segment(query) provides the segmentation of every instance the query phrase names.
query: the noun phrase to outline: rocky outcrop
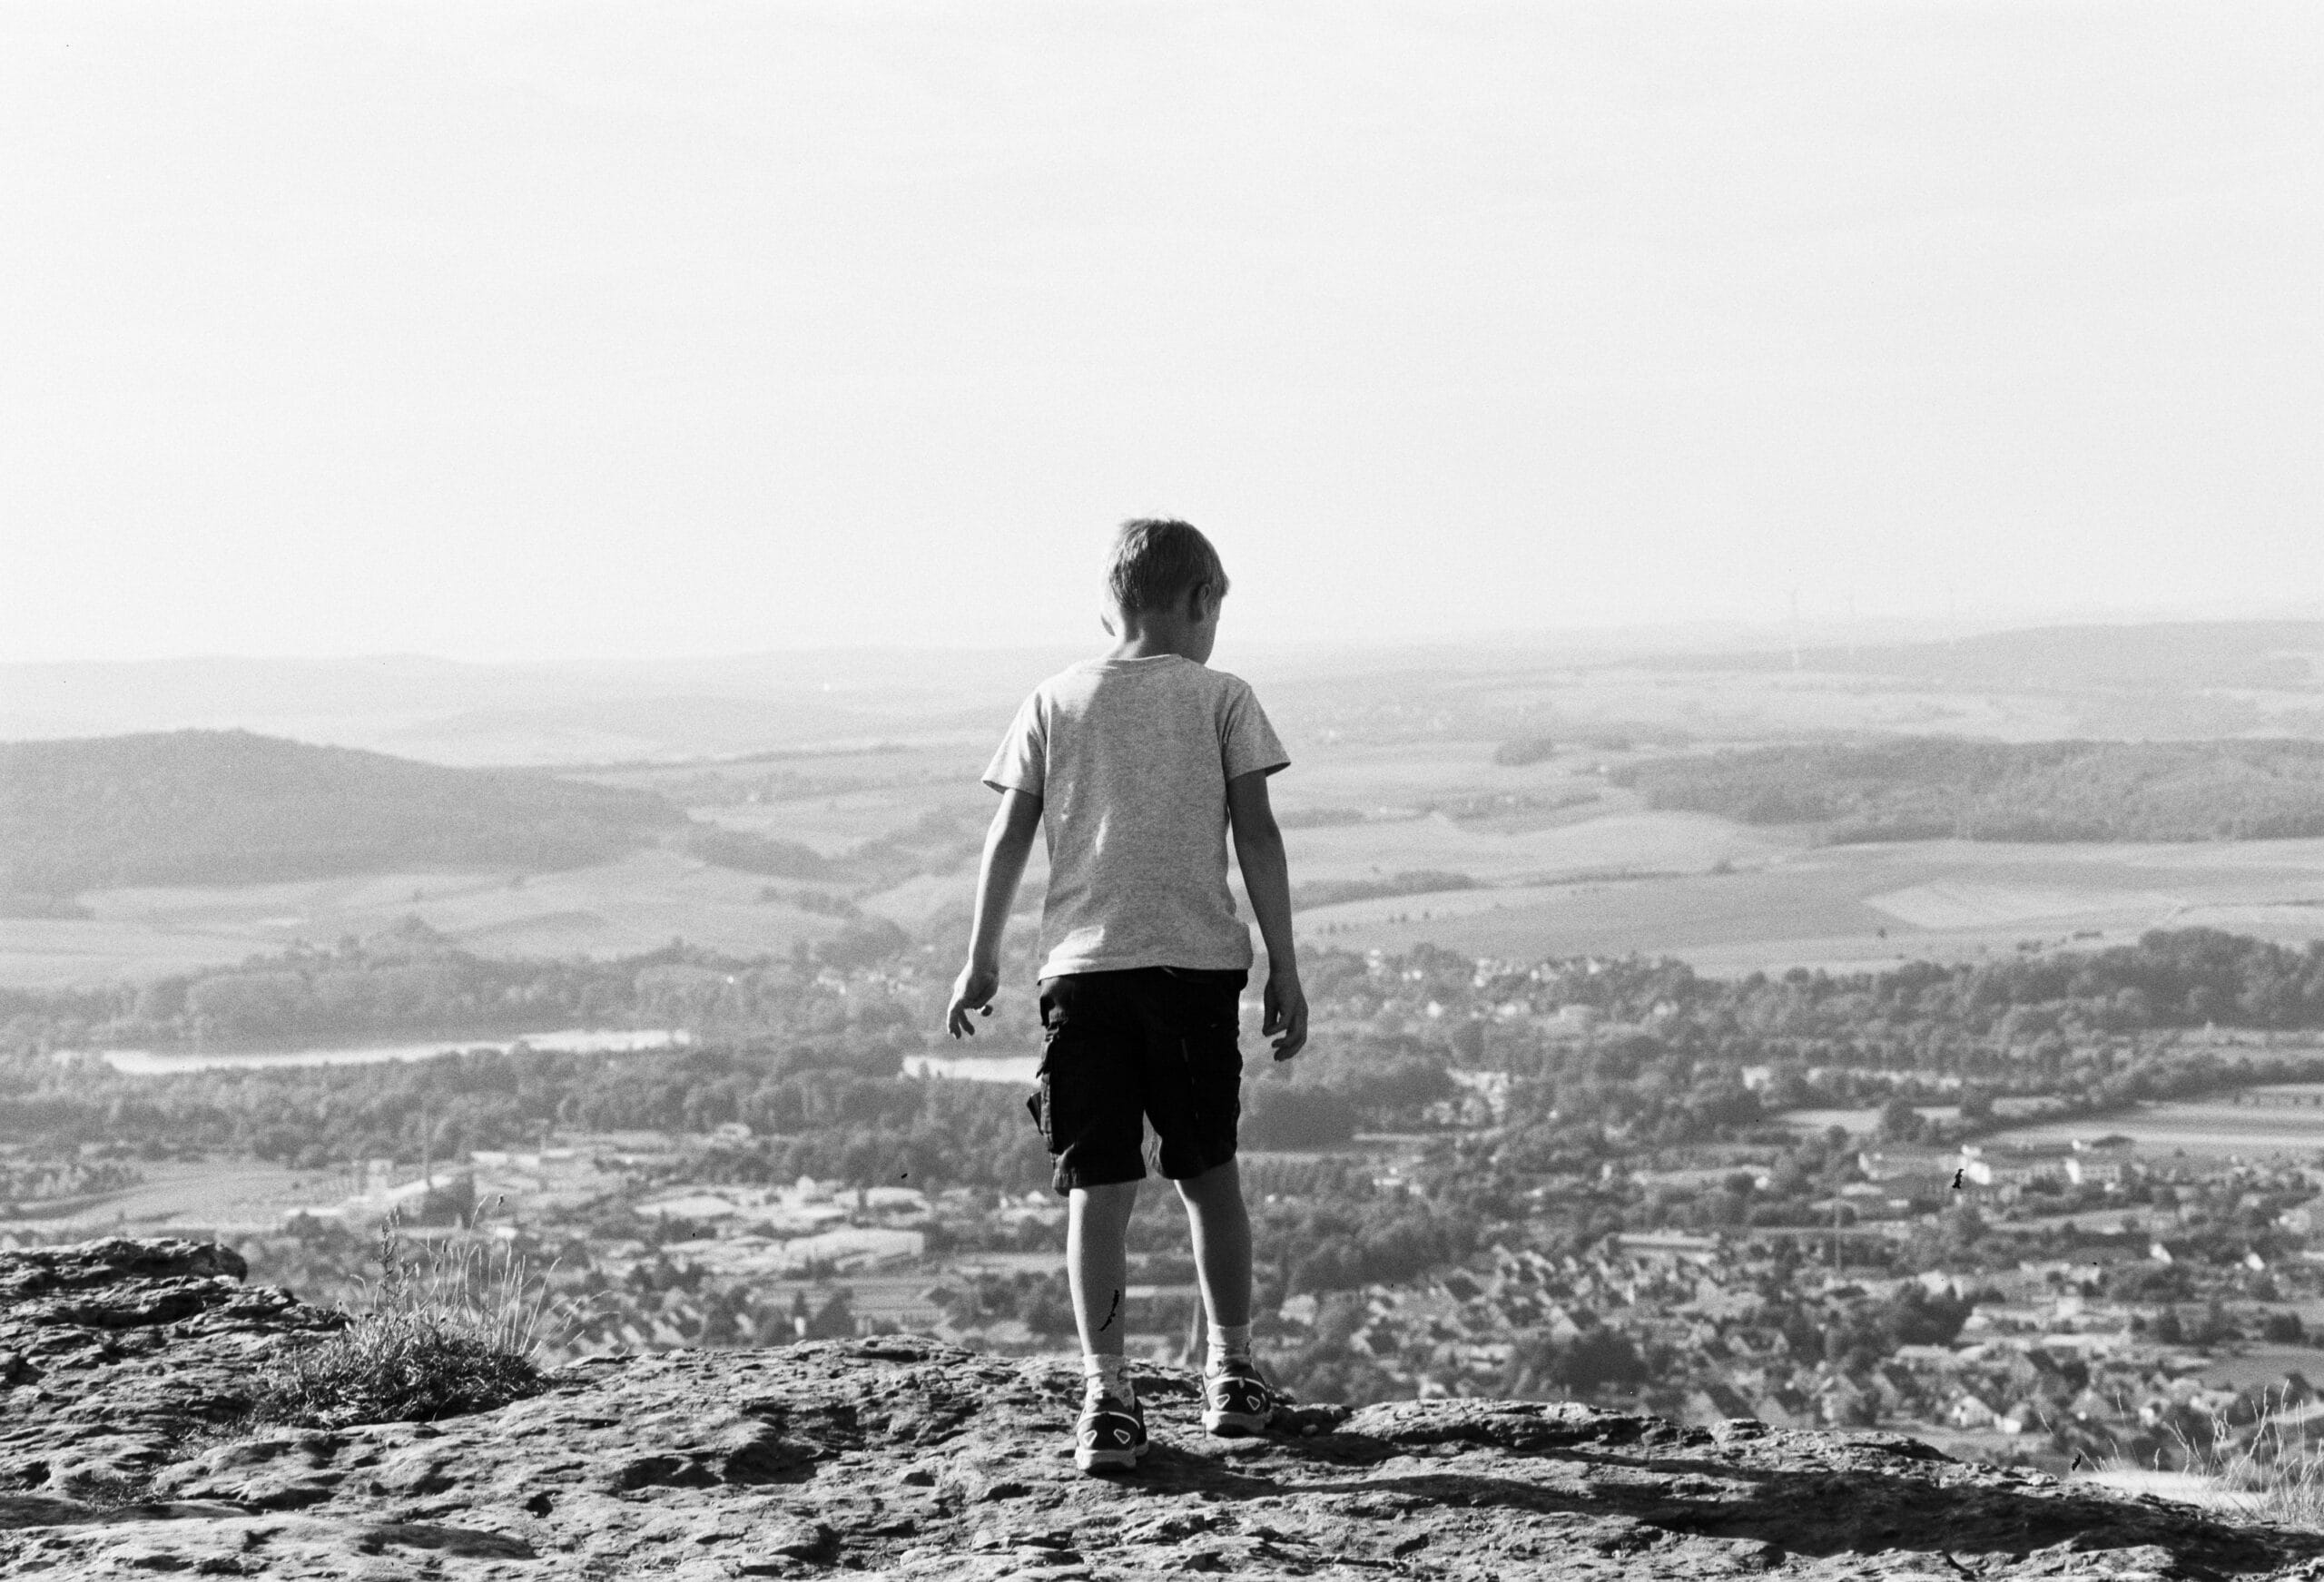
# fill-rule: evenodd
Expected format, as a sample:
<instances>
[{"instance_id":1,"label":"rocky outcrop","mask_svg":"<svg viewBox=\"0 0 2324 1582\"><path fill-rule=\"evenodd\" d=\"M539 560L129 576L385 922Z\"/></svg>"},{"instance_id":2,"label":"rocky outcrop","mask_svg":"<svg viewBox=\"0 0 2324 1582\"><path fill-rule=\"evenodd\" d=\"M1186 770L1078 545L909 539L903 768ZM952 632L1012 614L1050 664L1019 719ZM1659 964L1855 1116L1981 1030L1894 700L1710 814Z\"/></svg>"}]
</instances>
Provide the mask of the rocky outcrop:
<instances>
[{"instance_id":1,"label":"rocky outcrop","mask_svg":"<svg viewBox=\"0 0 2324 1582\"><path fill-rule=\"evenodd\" d=\"M1067 1441L1078 1381L1059 1361L1000 1360L912 1337L593 1360L553 1376L541 1395L465 1419L307 1430L231 1427L273 1349L341 1322L281 1292L248 1289L231 1252L188 1243L114 1242L0 1256L0 1569L12 1576L201 1575L285 1577L719 1577L861 1575L917 1578L1173 1578L1206 1573L1343 1578L1694 1577L2324 1577L2324 1538L2220 1523L2179 1505L2115 1498L2042 1477L1955 1462L1902 1436L1781 1433L1746 1420L1710 1430L1565 1404L1446 1400L1293 1414L1266 1440L1212 1442L1199 1432L1194 1380L1168 1370L1139 1374L1157 1444L1137 1476L1097 1480L1074 1471Z\"/></svg>"}]
</instances>

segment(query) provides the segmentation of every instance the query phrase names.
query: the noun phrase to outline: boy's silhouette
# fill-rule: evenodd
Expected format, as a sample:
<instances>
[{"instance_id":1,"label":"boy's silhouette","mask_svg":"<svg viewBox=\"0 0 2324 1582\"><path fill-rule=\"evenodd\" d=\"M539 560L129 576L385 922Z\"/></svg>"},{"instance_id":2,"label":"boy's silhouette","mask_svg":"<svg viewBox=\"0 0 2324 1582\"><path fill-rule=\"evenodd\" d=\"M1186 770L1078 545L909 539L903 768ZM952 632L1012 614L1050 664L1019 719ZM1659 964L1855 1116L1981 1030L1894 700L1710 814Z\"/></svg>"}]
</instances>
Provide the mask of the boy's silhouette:
<instances>
[{"instance_id":1,"label":"boy's silhouette","mask_svg":"<svg viewBox=\"0 0 2324 1582\"><path fill-rule=\"evenodd\" d=\"M1267 778L1288 761L1248 686L1207 666L1228 579L1209 541L1183 521L1139 519L1119 530L1109 571L1114 649L1045 681L1023 704L983 777L1002 797L980 862L970 955L946 1009L950 1036L969 1035L997 993L1001 934L1037 830L1046 837L1050 864L1039 974L1045 1047L1033 1108L1055 1162L1054 1185L1070 1197L1067 1261L1088 1387L1076 1440L1077 1463L1087 1471L1131 1468L1147 1450L1145 1422L1124 1362L1126 1236L1143 1166L1141 1125L1150 1123L1159 1141L1159 1165L1185 1202L1210 1332L1203 1422L1212 1433L1253 1433L1265 1427L1275 1402L1251 1356L1251 1233L1235 1160L1239 1099L1238 1006L1253 952L1226 881L1229 831L1269 960L1263 1027L1283 1061L1305 1045L1307 1011L1297 974L1284 844L1269 807Z\"/></svg>"}]
</instances>

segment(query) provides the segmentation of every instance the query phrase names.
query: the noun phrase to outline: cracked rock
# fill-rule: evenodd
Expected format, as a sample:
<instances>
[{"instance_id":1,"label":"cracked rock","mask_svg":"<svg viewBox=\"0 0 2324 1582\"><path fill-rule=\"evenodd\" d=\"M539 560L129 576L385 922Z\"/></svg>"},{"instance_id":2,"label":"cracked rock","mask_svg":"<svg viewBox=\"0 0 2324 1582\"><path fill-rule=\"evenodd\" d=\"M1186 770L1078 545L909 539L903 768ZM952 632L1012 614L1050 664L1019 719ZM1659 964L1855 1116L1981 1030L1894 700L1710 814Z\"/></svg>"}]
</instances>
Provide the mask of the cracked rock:
<instances>
[{"instance_id":1,"label":"cracked rock","mask_svg":"<svg viewBox=\"0 0 2324 1582\"><path fill-rule=\"evenodd\" d=\"M2191 1508L1955 1461L1905 1436L1795 1433L1742 1419L1703 1429L1570 1403L1444 1400L1287 1412L1273 1434L1236 1445L1201 1433L1197 1381L1176 1370L1138 1370L1156 1449L1136 1475L1097 1479L1074 1474L1067 1450L1081 1384L1068 1360L990 1358L918 1337L593 1360L553 1376L542 1394L493 1411L435 1422L225 1435L271 1348L344 1322L283 1292L244 1287L241 1260L222 1246L120 1239L0 1256L0 1574L350 1577L883 1577L896 1578L1397 1577L1499 1582L1535 1577L1649 1582L1729 1576L1814 1578L2324 1578L2324 1536L2217 1521Z\"/></svg>"}]
</instances>

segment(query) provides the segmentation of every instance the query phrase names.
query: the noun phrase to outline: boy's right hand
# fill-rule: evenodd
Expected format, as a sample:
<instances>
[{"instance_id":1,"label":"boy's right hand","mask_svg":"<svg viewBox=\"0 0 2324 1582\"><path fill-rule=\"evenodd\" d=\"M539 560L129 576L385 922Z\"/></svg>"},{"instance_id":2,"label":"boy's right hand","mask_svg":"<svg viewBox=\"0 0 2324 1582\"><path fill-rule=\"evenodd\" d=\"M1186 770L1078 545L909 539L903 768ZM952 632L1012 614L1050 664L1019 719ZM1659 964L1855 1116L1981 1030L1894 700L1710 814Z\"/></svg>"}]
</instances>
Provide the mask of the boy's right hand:
<instances>
[{"instance_id":1,"label":"boy's right hand","mask_svg":"<svg viewBox=\"0 0 2324 1582\"><path fill-rule=\"evenodd\" d=\"M1277 1063L1289 1060L1299 1053L1307 1039L1308 1007L1298 978L1271 973L1263 997L1265 1016L1262 1030L1263 1037L1281 1034L1275 1041L1273 1057Z\"/></svg>"},{"instance_id":2,"label":"boy's right hand","mask_svg":"<svg viewBox=\"0 0 2324 1582\"><path fill-rule=\"evenodd\" d=\"M974 1036L974 1027L969 1013L972 1011L988 1017L991 1013L990 1003L999 988L999 973L996 968L981 967L972 961L962 969L956 980L946 1014L947 1031L953 1039Z\"/></svg>"}]
</instances>

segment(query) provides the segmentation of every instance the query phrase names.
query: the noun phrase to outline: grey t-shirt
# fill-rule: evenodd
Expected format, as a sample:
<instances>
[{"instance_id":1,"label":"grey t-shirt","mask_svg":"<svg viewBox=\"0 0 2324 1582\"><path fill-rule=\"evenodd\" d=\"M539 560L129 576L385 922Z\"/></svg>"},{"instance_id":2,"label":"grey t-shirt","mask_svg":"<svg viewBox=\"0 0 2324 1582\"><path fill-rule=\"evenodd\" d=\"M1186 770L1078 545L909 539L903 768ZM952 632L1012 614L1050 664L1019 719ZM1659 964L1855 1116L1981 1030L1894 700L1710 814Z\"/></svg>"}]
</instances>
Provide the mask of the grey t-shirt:
<instances>
[{"instance_id":1,"label":"grey t-shirt","mask_svg":"<svg viewBox=\"0 0 2324 1582\"><path fill-rule=\"evenodd\" d=\"M1248 969L1254 958L1247 926L1237 917L1227 881L1226 783L1243 773L1282 769L1289 760L1249 687L1240 679L1177 655L1085 661L1043 682L1021 706L982 779L997 791L1019 790L1041 797L1049 866L1039 976L1169 966L1210 969Z\"/></svg>"}]
</instances>

